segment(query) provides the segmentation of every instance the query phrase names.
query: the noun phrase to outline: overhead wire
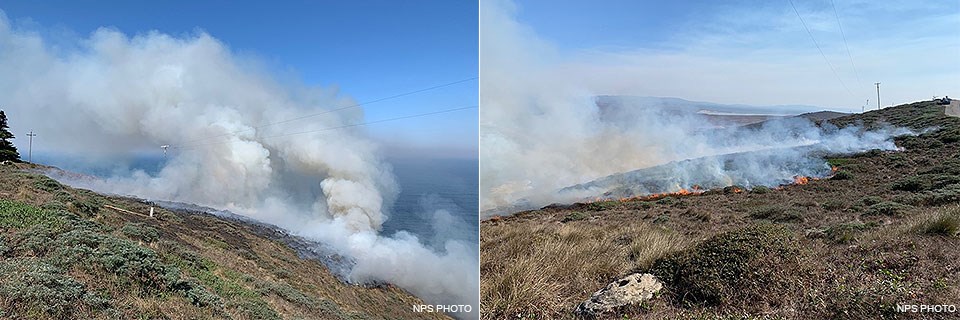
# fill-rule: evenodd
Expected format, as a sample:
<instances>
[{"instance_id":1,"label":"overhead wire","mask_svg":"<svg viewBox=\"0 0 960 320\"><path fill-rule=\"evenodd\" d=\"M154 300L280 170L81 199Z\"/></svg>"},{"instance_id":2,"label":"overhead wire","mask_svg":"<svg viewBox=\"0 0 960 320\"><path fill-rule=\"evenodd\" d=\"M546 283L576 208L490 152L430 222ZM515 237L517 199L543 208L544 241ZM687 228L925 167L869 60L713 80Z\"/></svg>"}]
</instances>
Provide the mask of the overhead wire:
<instances>
[{"instance_id":1,"label":"overhead wire","mask_svg":"<svg viewBox=\"0 0 960 320\"><path fill-rule=\"evenodd\" d=\"M839 75L834 67L826 56L816 40L814 36L808 27L794 4L792 0L788 0L799 19L801 23L813 42L832 72L839 81L846 91L852 96L854 96L852 92Z\"/></svg>"},{"instance_id":2,"label":"overhead wire","mask_svg":"<svg viewBox=\"0 0 960 320\"><path fill-rule=\"evenodd\" d=\"M846 37L841 24L838 12L836 8L834 0L831 0L831 4L833 8L838 25L844 44L847 53L853 70L856 76L859 86L863 88L863 85L857 69L854 63L848 44Z\"/></svg>"},{"instance_id":3,"label":"overhead wire","mask_svg":"<svg viewBox=\"0 0 960 320\"><path fill-rule=\"evenodd\" d=\"M386 122L422 117L478 108L477 104L470 106L460 107L440 110L410 115L388 118L365 122L310 130L298 132L287 133L263 137L257 139L267 139L312 133L362 126ZM219 141L215 142L205 143L200 144L184 145L172 147L181 150L196 149L200 147L227 143L231 141Z\"/></svg>"},{"instance_id":4,"label":"overhead wire","mask_svg":"<svg viewBox=\"0 0 960 320\"><path fill-rule=\"evenodd\" d=\"M178 144L172 146L178 146L189 145L194 142L224 137L255 130L270 126L287 123L336 112L389 100L447 87L470 81L477 80L478 76L464 79L406 92L359 103L354 104L296 117L251 127L244 129L206 137L183 141Z\"/></svg>"}]
</instances>

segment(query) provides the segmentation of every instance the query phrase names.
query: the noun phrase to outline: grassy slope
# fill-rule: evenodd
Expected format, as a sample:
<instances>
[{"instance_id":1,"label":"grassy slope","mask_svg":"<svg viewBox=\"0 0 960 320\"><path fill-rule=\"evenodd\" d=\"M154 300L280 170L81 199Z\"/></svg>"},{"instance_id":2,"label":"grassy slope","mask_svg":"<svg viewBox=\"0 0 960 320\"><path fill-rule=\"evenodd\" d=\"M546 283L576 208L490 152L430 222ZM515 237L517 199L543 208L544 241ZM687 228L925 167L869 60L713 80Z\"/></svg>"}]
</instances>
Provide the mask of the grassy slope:
<instances>
[{"instance_id":1,"label":"grassy slope","mask_svg":"<svg viewBox=\"0 0 960 320\"><path fill-rule=\"evenodd\" d=\"M367 288L342 284L319 262L300 259L292 249L257 233L248 225L211 216L176 213L157 208L156 219L111 209L107 205L143 214L149 213L149 206L135 199L103 196L86 190L70 188L44 176L26 172L30 164L0 165L0 318L11 318L188 319L208 318L257 319L382 319L447 318L441 314L413 314L411 306L423 302L394 286Z\"/></svg>"},{"instance_id":2,"label":"grassy slope","mask_svg":"<svg viewBox=\"0 0 960 320\"><path fill-rule=\"evenodd\" d=\"M940 127L940 131L896 140L905 152L872 152L829 159L842 172L837 179L812 181L808 184L740 193L720 192L651 201L609 202L547 207L481 223L481 309L484 318L571 318L577 304L614 279L633 271L652 272L667 280L665 294L648 305L621 310L619 316L646 318L696 318L720 316L768 316L799 319L816 318L872 318L904 316L893 311L897 303L955 304L959 302L960 240L956 233L960 223L960 119L943 116L943 107L923 102L829 120L839 126L860 123L872 128L885 123L917 129Z\"/></svg>"}]
</instances>

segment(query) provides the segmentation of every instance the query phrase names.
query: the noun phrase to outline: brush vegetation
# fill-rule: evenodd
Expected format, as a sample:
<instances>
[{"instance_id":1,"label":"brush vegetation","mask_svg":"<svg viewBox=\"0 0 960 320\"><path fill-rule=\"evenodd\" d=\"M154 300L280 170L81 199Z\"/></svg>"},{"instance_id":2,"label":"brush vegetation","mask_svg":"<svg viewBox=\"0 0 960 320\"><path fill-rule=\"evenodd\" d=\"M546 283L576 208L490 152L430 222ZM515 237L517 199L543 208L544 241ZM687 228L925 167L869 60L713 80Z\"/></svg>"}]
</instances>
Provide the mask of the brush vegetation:
<instances>
[{"instance_id":1,"label":"brush vegetation","mask_svg":"<svg viewBox=\"0 0 960 320\"><path fill-rule=\"evenodd\" d=\"M300 259L295 251L259 232L257 228L235 221L204 214L192 214L156 209L155 219L147 216L150 205L140 200L107 196L65 186L45 176L31 172L41 167L29 164L0 164L0 280L0 318L28 319L366 319L447 318L441 314L412 313L412 306L424 302L391 285L372 288L343 284L318 261ZM140 213L136 214L111 209L106 205Z\"/></svg>"},{"instance_id":2,"label":"brush vegetation","mask_svg":"<svg viewBox=\"0 0 960 320\"><path fill-rule=\"evenodd\" d=\"M787 319L889 319L903 317L894 308L898 304L951 303L960 300L957 272L960 268L960 150L960 119L943 115L943 107L929 102L919 102L826 121L837 126L860 125L869 130L891 125L910 128L920 135L896 137L894 141L904 151L827 155L827 162L838 169L833 178L779 188L756 188L740 193L733 187L680 198L669 197L657 200L551 206L481 223L481 311L483 319L571 319L576 306L611 281L633 272L655 273L666 287L654 300L604 316L609 318L668 319L760 318Z\"/></svg>"}]
</instances>

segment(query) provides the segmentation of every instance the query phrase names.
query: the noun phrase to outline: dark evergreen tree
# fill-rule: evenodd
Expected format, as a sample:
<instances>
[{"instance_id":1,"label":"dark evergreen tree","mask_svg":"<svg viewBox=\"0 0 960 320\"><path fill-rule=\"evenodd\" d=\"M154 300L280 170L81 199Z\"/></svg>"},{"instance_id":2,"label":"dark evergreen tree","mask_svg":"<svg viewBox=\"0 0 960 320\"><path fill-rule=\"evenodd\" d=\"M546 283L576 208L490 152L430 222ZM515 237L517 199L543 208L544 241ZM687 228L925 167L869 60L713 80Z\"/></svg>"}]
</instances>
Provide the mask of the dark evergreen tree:
<instances>
[{"instance_id":1,"label":"dark evergreen tree","mask_svg":"<svg viewBox=\"0 0 960 320\"><path fill-rule=\"evenodd\" d=\"M4 111L0 110L0 161L11 161L20 162L20 155L17 149L10 140L15 138L13 134L9 131L9 127L7 122L7 118Z\"/></svg>"}]
</instances>

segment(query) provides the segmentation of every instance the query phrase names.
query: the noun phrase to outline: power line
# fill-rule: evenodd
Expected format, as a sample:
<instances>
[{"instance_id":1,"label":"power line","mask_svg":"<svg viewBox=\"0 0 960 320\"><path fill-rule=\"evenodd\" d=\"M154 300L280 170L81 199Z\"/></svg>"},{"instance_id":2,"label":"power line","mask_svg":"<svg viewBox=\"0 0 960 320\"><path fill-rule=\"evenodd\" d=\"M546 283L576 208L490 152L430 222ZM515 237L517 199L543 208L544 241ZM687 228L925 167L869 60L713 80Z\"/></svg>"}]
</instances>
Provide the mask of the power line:
<instances>
[{"instance_id":1,"label":"power line","mask_svg":"<svg viewBox=\"0 0 960 320\"><path fill-rule=\"evenodd\" d=\"M186 145L193 142L223 137L271 126L295 121L318 116L344 110L358 107L398 98L424 92L454 85L478 79L478 77L463 79L416 90L406 92L368 101L333 109L323 111L298 117L265 124L227 133L201 138L184 141L178 145Z\"/></svg>"},{"instance_id":2,"label":"power line","mask_svg":"<svg viewBox=\"0 0 960 320\"><path fill-rule=\"evenodd\" d=\"M303 134L342 129L368 125L392 121L429 116L434 115L478 108L477 104L471 106L461 107L441 110L423 113L396 117L377 120L366 122L345 125L325 128L310 130L299 132L288 133L264 137L259 139L268 139ZM199 144L176 146L171 148L184 150L189 149L193 149L204 146L222 144L230 141L218 141L220 142L215 142Z\"/></svg>"},{"instance_id":3,"label":"power line","mask_svg":"<svg viewBox=\"0 0 960 320\"><path fill-rule=\"evenodd\" d=\"M855 65L851 54L849 48L840 20L834 1L835 0L831 0L831 4L835 13L835 15L842 38L843 39L846 51L847 51L850 62L858 81L858 85L861 87L863 86L859 74Z\"/></svg>"},{"instance_id":4,"label":"power line","mask_svg":"<svg viewBox=\"0 0 960 320\"><path fill-rule=\"evenodd\" d=\"M849 88L845 84L835 69L829 61L819 45L815 39L812 33L807 26L792 0L788 0L790 3L801 22L804 28L829 67L832 72L842 85L845 89L851 96L853 95Z\"/></svg>"}]
</instances>

